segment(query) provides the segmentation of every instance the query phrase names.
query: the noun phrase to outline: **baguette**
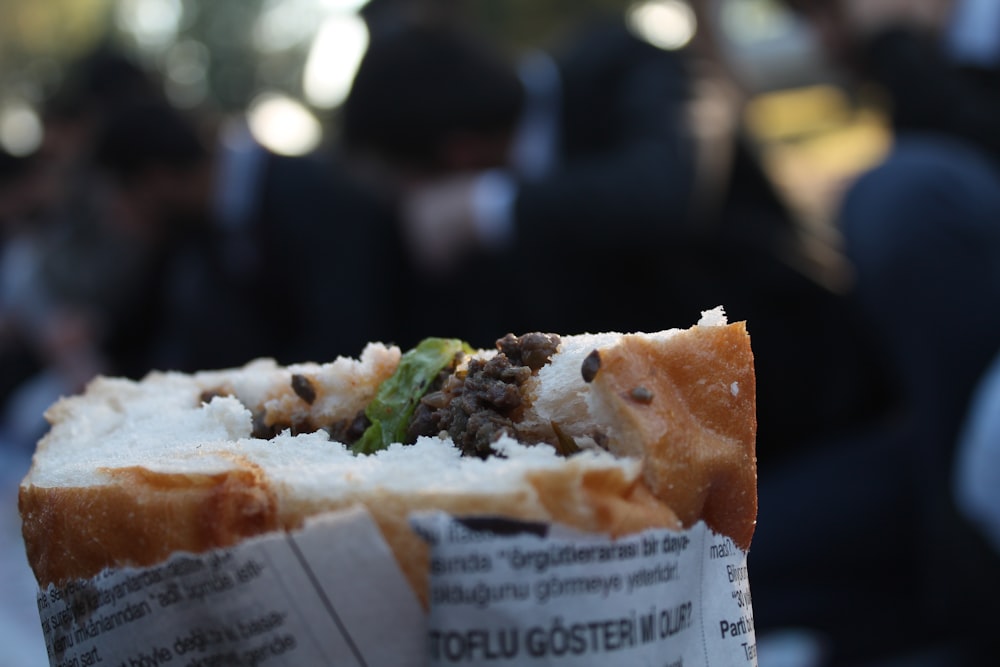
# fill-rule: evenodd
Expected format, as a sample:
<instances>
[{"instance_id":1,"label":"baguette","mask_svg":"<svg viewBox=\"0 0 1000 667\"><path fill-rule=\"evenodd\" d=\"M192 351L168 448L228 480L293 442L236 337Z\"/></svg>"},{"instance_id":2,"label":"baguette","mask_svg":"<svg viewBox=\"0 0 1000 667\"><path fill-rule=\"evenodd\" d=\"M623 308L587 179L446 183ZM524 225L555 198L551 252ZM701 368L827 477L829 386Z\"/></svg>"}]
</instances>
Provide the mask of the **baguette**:
<instances>
[{"instance_id":1,"label":"baguette","mask_svg":"<svg viewBox=\"0 0 1000 667\"><path fill-rule=\"evenodd\" d=\"M371 513L418 597L426 603L428 552L407 521L411 511L438 509L457 515L486 515L561 523L579 530L618 536L656 527L682 528L701 520L747 549L756 522L755 383L749 340L744 323L726 324L720 309L706 313L697 327L650 334L591 334L563 337L554 353L522 383L513 428L498 433L489 444L494 457L464 456L445 434L417 437L413 445L393 444L370 455L354 453L336 438L376 397L402 362L399 348L370 343L358 358L281 367L271 360L257 360L240 368L187 374L154 372L140 381L100 377L80 395L62 399L46 412L51 431L39 442L31 467L18 492L27 557L40 586L91 577L108 567L153 565L177 551L198 552L234 545L251 536L301 527L308 518L361 503ZM472 364L499 356L497 351L477 351L460 361L458 376Z\"/></svg>"}]
</instances>

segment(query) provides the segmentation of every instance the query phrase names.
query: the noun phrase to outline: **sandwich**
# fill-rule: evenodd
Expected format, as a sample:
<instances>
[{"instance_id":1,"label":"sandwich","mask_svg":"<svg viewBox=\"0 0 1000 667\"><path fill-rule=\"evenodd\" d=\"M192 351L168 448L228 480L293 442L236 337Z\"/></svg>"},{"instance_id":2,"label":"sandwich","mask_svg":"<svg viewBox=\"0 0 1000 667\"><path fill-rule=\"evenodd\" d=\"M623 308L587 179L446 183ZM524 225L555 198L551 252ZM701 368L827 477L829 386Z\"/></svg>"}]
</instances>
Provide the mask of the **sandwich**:
<instances>
[{"instance_id":1,"label":"sandwich","mask_svg":"<svg viewBox=\"0 0 1000 667\"><path fill-rule=\"evenodd\" d=\"M263 358L239 368L194 373L154 372L138 381L100 376L82 394L60 400L45 413L52 427L40 442L18 495L27 557L41 588L93 577L106 569L157 564L176 552L201 553L275 531L292 531L320 514L362 505L371 515L420 601L427 601L428 550L408 521L413 511L440 510L456 516L486 516L561 524L578 531L619 537L652 528L682 529L700 522L748 549L756 523L755 380L749 337L744 323L728 324L721 309L705 312L697 326L648 334L506 335L493 350L473 350L459 340L432 338L405 353L394 346L371 342L356 358L283 366Z\"/></svg>"}]
</instances>

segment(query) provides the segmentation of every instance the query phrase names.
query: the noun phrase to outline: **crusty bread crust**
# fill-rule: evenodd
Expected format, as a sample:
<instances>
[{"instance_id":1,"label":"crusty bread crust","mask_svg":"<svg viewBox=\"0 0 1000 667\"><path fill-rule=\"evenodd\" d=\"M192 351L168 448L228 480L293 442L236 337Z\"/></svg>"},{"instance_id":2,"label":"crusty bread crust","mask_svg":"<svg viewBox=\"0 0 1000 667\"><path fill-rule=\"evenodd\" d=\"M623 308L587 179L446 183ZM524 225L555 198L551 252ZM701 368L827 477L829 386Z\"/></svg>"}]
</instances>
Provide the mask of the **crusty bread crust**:
<instances>
[{"instance_id":1,"label":"crusty bread crust","mask_svg":"<svg viewBox=\"0 0 1000 667\"><path fill-rule=\"evenodd\" d=\"M115 471L116 483L97 487L61 488L21 487L19 497L27 554L40 585L92 577L107 567L154 565L177 551L198 552L235 545L245 538L281 529L292 530L301 527L309 517L363 503L374 519L421 602L427 603L428 547L409 527L410 512L437 509L459 516L498 516L523 520L557 522L586 532L622 535L654 527L677 528L681 525L674 513L651 494L641 479L628 479L617 469L589 469L577 466L531 473L529 491L511 494L392 493L385 491L359 495L350 500L280 503L276 492L252 465L242 464L238 469L221 475L201 476L152 473L140 468Z\"/></svg>"},{"instance_id":2,"label":"crusty bread crust","mask_svg":"<svg viewBox=\"0 0 1000 667\"><path fill-rule=\"evenodd\" d=\"M703 518L709 527L732 538L743 550L749 548L755 526L757 510L755 378L749 339L744 322L721 327L699 327L677 333L666 346L641 336L625 336L619 344L601 353L601 367L593 382L592 401L607 421L616 425L617 433L608 445L615 454L642 457L644 478L654 494L675 511L684 526Z\"/></svg>"},{"instance_id":3,"label":"crusty bread crust","mask_svg":"<svg viewBox=\"0 0 1000 667\"><path fill-rule=\"evenodd\" d=\"M566 400L587 401L589 413L607 427L608 447L615 454L642 460L641 475L628 475L621 468L580 465L571 457L564 464L527 473L526 483L514 492L443 492L371 489L344 497L305 497L275 482L253 461L233 455L231 469L213 474L166 473L135 466L102 469L107 482L90 486L41 486L33 470L21 485L19 500L28 559L41 586L94 576L106 567L153 565L177 551L199 552L233 545L248 537L302 526L310 516L360 503L370 511L419 598L426 603L428 554L426 545L409 527L408 516L415 510L441 510L457 515L492 515L518 519L556 522L584 531L618 536L651 528L681 528L701 519L745 548L749 545L756 519L755 404L753 361L746 329L742 324L699 327L665 336L626 336L600 353L601 364L585 398L572 391ZM68 418L74 413L67 407L52 414ZM39 447L59 447L50 439Z\"/></svg>"},{"instance_id":4,"label":"crusty bread crust","mask_svg":"<svg viewBox=\"0 0 1000 667\"><path fill-rule=\"evenodd\" d=\"M196 552L233 545L244 538L277 529L280 525L275 494L260 471L248 465L224 473L211 475L178 475L155 473L140 467L113 471L113 483L89 487L56 487L22 486L19 491L19 505L28 560L41 586L94 576L107 566L151 565L164 560L176 550Z\"/></svg>"}]
</instances>

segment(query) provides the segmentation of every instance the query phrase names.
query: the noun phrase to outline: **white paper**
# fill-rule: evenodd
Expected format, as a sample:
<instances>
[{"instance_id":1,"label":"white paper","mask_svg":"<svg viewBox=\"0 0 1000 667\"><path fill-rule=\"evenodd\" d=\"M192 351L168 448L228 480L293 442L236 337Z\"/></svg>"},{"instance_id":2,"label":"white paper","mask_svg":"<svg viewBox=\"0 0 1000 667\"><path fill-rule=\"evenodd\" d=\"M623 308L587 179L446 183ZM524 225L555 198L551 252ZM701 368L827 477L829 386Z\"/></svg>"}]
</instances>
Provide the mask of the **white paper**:
<instances>
[{"instance_id":1,"label":"white paper","mask_svg":"<svg viewBox=\"0 0 1000 667\"><path fill-rule=\"evenodd\" d=\"M39 611L52 667L159 667L163 665L190 667L328 665L370 667L377 665L408 665L424 651L424 613L370 516L362 508L321 517L297 532L275 534L252 540L234 548L199 556L177 555L161 566L107 572L87 582L60 589L52 587L39 592Z\"/></svg>"},{"instance_id":2,"label":"white paper","mask_svg":"<svg viewBox=\"0 0 1000 667\"><path fill-rule=\"evenodd\" d=\"M530 525L528 532L505 536L472 529L443 513L415 516L411 521L432 547L428 633L428 665L474 664L608 666L756 665L755 636L746 567L746 555L728 538L715 535L701 523L684 532L653 530L615 540L587 535L558 535ZM515 522L500 522L501 529L517 529Z\"/></svg>"},{"instance_id":3,"label":"white paper","mask_svg":"<svg viewBox=\"0 0 1000 667\"><path fill-rule=\"evenodd\" d=\"M353 667L493 664L498 665L654 665L658 667L756 665L752 614L746 576L746 555L727 538L715 536L702 523L685 532L655 530L619 539L579 534L548 525L486 519L458 520L441 513L415 515L410 522L431 546L430 609L425 614L368 512L360 508L318 517L299 531L262 536L230 549L201 555L179 554L154 568L110 570L88 581L38 592L38 607L52 667L190 667L322 665Z\"/></svg>"}]
</instances>

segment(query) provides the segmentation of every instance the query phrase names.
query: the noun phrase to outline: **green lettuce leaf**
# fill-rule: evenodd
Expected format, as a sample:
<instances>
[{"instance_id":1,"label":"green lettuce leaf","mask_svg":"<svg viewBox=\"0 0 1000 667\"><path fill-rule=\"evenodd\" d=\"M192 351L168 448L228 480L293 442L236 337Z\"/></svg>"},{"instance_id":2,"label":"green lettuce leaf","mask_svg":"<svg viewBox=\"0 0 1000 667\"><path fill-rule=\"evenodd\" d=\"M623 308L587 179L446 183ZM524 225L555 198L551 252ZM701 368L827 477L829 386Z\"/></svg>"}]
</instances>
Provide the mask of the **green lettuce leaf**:
<instances>
[{"instance_id":1,"label":"green lettuce leaf","mask_svg":"<svg viewBox=\"0 0 1000 667\"><path fill-rule=\"evenodd\" d=\"M365 412L371 424L359 440L352 445L352 451L357 454L370 454L388 447L391 443L404 441L409 423L416 408L434 380L442 370L451 365L460 352L470 353L471 349L466 343L457 339L427 338L403 355L395 372L379 386L376 396Z\"/></svg>"}]
</instances>

